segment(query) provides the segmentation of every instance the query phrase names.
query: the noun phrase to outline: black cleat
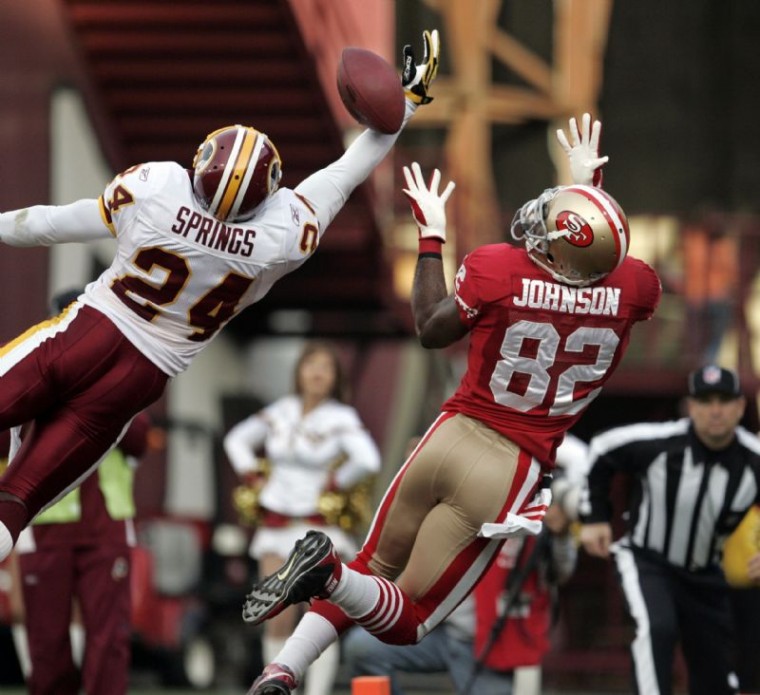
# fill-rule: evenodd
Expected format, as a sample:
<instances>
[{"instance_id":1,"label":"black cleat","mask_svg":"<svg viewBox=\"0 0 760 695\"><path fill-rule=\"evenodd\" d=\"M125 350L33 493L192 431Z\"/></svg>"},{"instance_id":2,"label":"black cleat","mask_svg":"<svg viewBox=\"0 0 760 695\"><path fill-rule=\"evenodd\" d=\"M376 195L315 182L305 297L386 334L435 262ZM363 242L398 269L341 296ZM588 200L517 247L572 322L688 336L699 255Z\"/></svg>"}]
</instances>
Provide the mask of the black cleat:
<instances>
[{"instance_id":1,"label":"black cleat","mask_svg":"<svg viewBox=\"0 0 760 695\"><path fill-rule=\"evenodd\" d=\"M258 624L278 614L290 605L316 598L327 598L338 584L342 570L342 565L328 536L318 531L309 531L304 538L298 541L284 564L277 571L254 584L251 591L246 597L242 615L245 621L254 624Z\"/></svg>"}]
</instances>

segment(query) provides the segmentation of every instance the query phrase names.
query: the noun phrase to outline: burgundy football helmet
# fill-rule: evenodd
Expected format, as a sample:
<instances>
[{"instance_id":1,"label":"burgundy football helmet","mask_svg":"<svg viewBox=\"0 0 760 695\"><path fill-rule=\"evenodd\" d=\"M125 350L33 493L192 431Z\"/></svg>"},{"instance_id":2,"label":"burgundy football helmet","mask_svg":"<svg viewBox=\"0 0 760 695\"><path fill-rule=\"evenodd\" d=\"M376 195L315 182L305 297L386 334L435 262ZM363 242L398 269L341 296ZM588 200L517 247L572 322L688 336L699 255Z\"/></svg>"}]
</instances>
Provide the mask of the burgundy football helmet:
<instances>
[{"instance_id":1,"label":"burgundy football helmet","mask_svg":"<svg viewBox=\"0 0 760 695\"><path fill-rule=\"evenodd\" d=\"M599 281L620 265L626 257L630 241L628 221L621 207L609 194L596 186L572 185L548 189L538 198L525 204L517 211L511 226L512 238L524 240L530 258L559 282L576 286L586 286Z\"/></svg>"},{"instance_id":2,"label":"burgundy football helmet","mask_svg":"<svg viewBox=\"0 0 760 695\"><path fill-rule=\"evenodd\" d=\"M256 208L269 196L277 190L281 176L281 161L278 151L266 135L251 127L233 124L210 133L199 147L193 161L193 185L195 193L203 207L218 220L229 222L246 220L252 216Z\"/></svg>"}]
</instances>

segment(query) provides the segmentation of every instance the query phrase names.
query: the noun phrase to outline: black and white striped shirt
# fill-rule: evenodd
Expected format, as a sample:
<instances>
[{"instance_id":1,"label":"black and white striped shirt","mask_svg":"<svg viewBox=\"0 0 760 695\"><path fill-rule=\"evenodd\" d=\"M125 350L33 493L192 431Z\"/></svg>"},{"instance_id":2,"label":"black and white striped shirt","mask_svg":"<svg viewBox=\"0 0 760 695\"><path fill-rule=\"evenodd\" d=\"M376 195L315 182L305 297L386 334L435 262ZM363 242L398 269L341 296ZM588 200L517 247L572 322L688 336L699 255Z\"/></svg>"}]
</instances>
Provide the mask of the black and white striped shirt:
<instances>
[{"instance_id":1,"label":"black and white striped shirt","mask_svg":"<svg viewBox=\"0 0 760 695\"><path fill-rule=\"evenodd\" d=\"M628 504L628 534L625 542L662 558L673 565L693 570L715 566L719 562L725 539L736 527L752 504L760 501L760 439L738 426L733 443L721 451L711 451L697 439L689 418L663 423L643 423L614 428L594 437L590 443L590 470L581 506L581 517L584 523L610 521L612 513L610 491L613 474L620 472L631 474L632 484Z\"/></svg>"}]
</instances>

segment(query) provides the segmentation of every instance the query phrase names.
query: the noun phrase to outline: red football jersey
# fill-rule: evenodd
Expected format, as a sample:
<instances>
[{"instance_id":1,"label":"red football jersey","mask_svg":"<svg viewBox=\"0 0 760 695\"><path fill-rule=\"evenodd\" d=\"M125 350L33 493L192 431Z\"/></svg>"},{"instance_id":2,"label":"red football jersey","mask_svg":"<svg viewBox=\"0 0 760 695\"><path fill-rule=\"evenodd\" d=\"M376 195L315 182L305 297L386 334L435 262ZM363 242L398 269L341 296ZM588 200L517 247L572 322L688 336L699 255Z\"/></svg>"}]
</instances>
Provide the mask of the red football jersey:
<instances>
[{"instance_id":1,"label":"red football jersey","mask_svg":"<svg viewBox=\"0 0 760 695\"><path fill-rule=\"evenodd\" d=\"M505 244L484 245L465 257L455 279L455 297L462 321L470 328L467 369L455 394L443 404L443 411L460 412L481 421L509 438L545 465L553 466L556 448L617 367L627 347L633 324L651 317L661 296L661 284L652 267L630 256L604 280L589 287L575 287L559 283L532 262L524 249Z\"/></svg>"}]
</instances>

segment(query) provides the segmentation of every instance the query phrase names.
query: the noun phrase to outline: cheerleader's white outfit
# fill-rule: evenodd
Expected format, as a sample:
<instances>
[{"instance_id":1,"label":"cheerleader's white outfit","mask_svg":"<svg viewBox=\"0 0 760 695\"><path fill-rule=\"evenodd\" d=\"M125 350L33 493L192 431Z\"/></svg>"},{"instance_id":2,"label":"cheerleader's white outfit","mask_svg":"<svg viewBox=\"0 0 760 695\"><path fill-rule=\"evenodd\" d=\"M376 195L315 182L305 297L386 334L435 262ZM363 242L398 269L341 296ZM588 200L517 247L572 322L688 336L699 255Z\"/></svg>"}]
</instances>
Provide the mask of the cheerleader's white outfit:
<instances>
[{"instance_id":1,"label":"cheerleader's white outfit","mask_svg":"<svg viewBox=\"0 0 760 695\"><path fill-rule=\"evenodd\" d=\"M329 535L340 555L347 558L355 554L357 546L350 534L337 526L327 526L319 513L318 500L332 479L339 489L349 488L367 476L379 472L381 462L379 451L354 408L334 400L326 400L304 416L300 397L292 395L280 399L234 426L224 438L224 448L229 460L239 477L260 470L257 452L263 448L271 467L269 477L260 494L259 503L264 512L262 522L255 532L250 549L251 556L257 560L267 553L283 555L311 528L316 526ZM344 459L337 469L333 470L336 461Z\"/></svg>"}]
</instances>

